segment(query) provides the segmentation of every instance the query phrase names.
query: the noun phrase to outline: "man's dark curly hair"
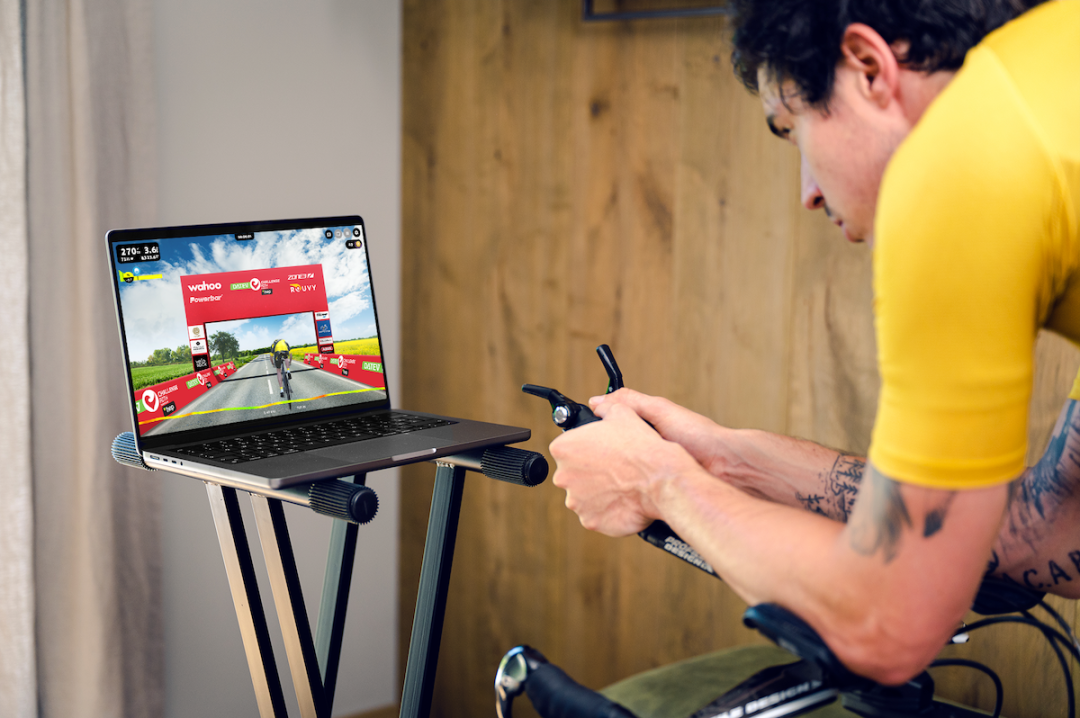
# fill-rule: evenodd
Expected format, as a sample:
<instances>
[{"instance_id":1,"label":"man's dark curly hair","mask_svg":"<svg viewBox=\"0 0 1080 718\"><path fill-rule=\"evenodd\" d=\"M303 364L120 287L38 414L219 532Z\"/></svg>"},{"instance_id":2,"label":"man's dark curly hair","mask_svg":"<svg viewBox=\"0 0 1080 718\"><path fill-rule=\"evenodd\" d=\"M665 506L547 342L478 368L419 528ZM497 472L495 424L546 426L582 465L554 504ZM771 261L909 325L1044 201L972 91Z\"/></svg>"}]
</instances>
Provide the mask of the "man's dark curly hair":
<instances>
[{"instance_id":1,"label":"man's dark curly hair","mask_svg":"<svg viewBox=\"0 0 1080 718\"><path fill-rule=\"evenodd\" d=\"M779 83L791 79L797 87L803 101L819 109L827 109L837 65L841 58L841 43L844 31L851 23L863 23L874 29L890 45L897 41L906 41L911 45L900 62L907 68L927 72L959 69L968 51L989 33L1044 0L735 0L734 32L732 61L737 75L751 92L758 92L758 69L765 66L770 79Z\"/></svg>"}]
</instances>

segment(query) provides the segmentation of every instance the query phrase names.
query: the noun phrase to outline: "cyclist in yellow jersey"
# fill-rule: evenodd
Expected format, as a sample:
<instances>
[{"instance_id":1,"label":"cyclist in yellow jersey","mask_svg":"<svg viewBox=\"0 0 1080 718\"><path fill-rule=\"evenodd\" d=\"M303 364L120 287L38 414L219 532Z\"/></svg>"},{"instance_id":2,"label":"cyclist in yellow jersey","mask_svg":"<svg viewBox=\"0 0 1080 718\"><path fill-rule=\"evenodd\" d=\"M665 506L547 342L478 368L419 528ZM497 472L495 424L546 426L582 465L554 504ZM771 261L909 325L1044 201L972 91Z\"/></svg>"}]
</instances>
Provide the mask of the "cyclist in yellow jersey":
<instances>
[{"instance_id":1,"label":"cyclist in yellow jersey","mask_svg":"<svg viewBox=\"0 0 1080 718\"><path fill-rule=\"evenodd\" d=\"M291 349L288 343L284 339L274 340L271 346L272 358L276 371L279 388L279 397L285 398L283 379L283 372L289 372L288 376L291 380Z\"/></svg>"},{"instance_id":2,"label":"cyclist in yellow jersey","mask_svg":"<svg viewBox=\"0 0 1080 718\"><path fill-rule=\"evenodd\" d=\"M873 246L875 312L882 390L868 458L849 456L814 444L764 432L728 429L663 399L623 390L590 402L603 420L561 435L550 446L558 467L553 481L567 491L566 503L586 527L614 536L637 532L658 518L667 521L748 603L778 602L810 623L848 667L882 683L901 683L922 670L952 635L985 572L1075 599L1080 592L1080 379L1066 401L1047 452L1035 467L1023 467L1034 340L1043 326L1080 344L1080 0L1055 0L1028 10L1022 0L819 0L737 0L733 57L738 75L760 97L772 133L796 145L802 155L802 200L807 209L823 209L850 240Z\"/></svg>"}]
</instances>

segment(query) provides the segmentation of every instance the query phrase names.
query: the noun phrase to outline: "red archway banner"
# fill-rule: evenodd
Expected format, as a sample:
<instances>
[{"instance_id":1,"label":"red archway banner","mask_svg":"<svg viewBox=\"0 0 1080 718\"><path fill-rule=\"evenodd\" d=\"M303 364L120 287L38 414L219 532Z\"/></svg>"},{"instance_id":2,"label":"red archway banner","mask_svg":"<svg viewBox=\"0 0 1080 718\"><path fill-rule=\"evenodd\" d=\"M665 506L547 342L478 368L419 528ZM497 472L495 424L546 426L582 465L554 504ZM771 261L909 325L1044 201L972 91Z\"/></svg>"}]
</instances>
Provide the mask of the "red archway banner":
<instances>
[{"instance_id":1,"label":"red archway banner","mask_svg":"<svg viewBox=\"0 0 1080 718\"><path fill-rule=\"evenodd\" d=\"M205 371L210 365L206 323L310 312L321 353L333 353L333 343L326 289L321 265L298 266L181 276L180 280L194 371Z\"/></svg>"}]
</instances>

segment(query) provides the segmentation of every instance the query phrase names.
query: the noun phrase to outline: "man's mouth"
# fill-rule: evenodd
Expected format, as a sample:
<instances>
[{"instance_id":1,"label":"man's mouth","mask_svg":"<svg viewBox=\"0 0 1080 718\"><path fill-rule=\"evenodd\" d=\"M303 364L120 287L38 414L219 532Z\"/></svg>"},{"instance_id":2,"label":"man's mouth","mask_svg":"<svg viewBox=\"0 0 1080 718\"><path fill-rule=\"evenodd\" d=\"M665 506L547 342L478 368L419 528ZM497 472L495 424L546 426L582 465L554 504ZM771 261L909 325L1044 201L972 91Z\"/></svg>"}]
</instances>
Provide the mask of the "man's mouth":
<instances>
[{"instance_id":1,"label":"man's mouth","mask_svg":"<svg viewBox=\"0 0 1080 718\"><path fill-rule=\"evenodd\" d=\"M822 206L826 215L832 222L834 224L842 230L846 240L852 243L857 243L863 241L860 239L853 238L849 232L843 220L836 216L827 203Z\"/></svg>"}]
</instances>

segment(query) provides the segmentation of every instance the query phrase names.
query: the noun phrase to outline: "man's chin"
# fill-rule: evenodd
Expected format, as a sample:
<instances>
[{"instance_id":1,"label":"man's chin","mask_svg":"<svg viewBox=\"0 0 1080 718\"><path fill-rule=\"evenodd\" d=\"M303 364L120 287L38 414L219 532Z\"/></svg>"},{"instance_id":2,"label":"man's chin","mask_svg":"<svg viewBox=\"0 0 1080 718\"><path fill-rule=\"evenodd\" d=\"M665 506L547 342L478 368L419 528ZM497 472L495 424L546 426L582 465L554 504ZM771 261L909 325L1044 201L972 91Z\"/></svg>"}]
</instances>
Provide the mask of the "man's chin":
<instances>
[{"instance_id":1,"label":"man's chin","mask_svg":"<svg viewBox=\"0 0 1080 718\"><path fill-rule=\"evenodd\" d=\"M850 243L865 243L872 247L873 243L873 237L872 233L866 233L857 230L845 223L841 222L840 227L846 240Z\"/></svg>"}]
</instances>

